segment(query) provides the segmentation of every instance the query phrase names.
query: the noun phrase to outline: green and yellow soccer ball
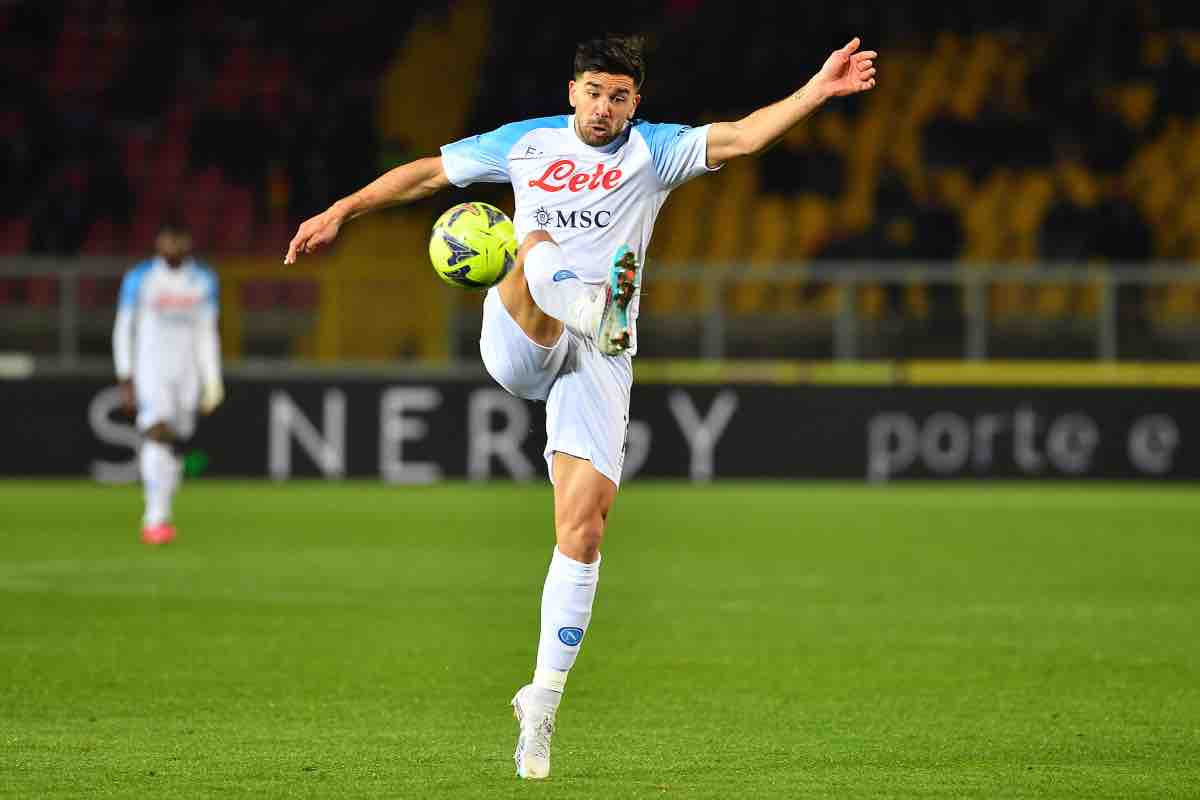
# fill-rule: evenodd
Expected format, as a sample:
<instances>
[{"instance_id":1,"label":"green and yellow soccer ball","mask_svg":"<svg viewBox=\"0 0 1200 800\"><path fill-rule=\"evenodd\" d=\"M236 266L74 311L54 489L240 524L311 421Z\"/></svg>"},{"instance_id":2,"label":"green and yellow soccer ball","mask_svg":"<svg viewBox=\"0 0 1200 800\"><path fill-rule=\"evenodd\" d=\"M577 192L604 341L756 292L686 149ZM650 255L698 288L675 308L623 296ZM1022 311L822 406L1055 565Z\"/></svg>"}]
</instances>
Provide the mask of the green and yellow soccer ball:
<instances>
[{"instance_id":1,"label":"green and yellow soccer ball","mask_svg":"<svg viewBox=\"0 0 1200 800\"><path fill-rule=\"evenodd\" d=\"M446 211L434 225L429 245L430 258L435 271L442 280L455 287L470 289L486 289L498 283L510 270L515 260L517 249L514 225L506 214L494 206L481 202L469 202L454 206Z\"/></svg>"}]
</instances>

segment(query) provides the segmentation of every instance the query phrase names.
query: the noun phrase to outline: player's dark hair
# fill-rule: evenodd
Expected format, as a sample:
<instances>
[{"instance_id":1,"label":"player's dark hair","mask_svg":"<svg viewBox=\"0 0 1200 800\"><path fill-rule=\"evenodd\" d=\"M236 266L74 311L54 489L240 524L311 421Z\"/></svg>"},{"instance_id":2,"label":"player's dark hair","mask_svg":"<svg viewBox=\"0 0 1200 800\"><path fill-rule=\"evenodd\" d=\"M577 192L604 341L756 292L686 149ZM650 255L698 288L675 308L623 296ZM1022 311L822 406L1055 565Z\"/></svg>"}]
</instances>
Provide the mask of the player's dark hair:
<instances>
[{"instance_id":1,"label":"player's dark hair","mask_svg":"<svg viewBox=\"0 0 1200 800\"><path fill-rule=\"evenodd\" d=\"M158 230L159 233L166 233L174 235L191 235L190 227L187 223L182 214L176 211L171 211L165 215L160 224Z\"/></svg>"},{"instance_id":2,"label":"player's dark hair","mask_svg":"<svg viewBox=\"0 0 1200 800\"><path fill-rule=\"evenodd\" d=\"M603 37L591 39L578 44L574 59L574 74L577 80L585 71L600 72L628 76L633 79L636 87L640 88L645 78L645 68L643 55L644 39L641 35L621 35L609 34Z\"/></svg>"}]
</instances>

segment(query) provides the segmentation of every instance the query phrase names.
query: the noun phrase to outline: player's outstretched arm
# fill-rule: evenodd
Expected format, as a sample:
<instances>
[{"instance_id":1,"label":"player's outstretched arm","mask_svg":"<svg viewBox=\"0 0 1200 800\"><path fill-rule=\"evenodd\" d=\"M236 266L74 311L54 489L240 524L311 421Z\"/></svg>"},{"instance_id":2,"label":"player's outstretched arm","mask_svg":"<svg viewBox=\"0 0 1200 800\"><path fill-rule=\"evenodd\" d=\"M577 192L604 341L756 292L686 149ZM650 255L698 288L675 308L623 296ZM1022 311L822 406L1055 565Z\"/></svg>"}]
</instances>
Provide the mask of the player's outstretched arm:
<instances>
[{"instance_id":1,"label":"player's outstretched arm","mask_svg":"<svg viewBox=\"0 0 1200 800\"><path fill-rule=\"evenodd\" d=\"M832 97L850 95L869 90L875 86L875 51L859 51L860 41L857 36L842 48L833 52L819 71L802 88L783 100L755 111L741 120L711 124L709 128L707 143L708 166L714 168L733 158L757 153L769 147L794 126Z\"/></svg>"},{"instance_id":2,"label":"player's outstretched arm","mask_svg":"<svg viewBox=\"0 0 1200 800\"><path fill-rule=\"evenodd\" d=\"M196 342L196 361L201 382L200 411L206 415L211 414L223 401L225 395L219 336L217 291L214 284L210 308L197 319Z\"/></svg>"},{"instance_id":3,"label":"player's outstretched arm","mask_svg":"<svg viewBox=\"0 0 1200 800\"><path fill-rule=\"evenodd\" d=\"M136 397L133 384L134 332L137 299L137 279L132 271L126 274L122 281L118 304L118 309L115 317L112 338L115 373L119 383L123 409L132 414L136 409Z\"/></svg>"},{"instance_id":4,"label":"player's outstretched arm","mask_svg":"<svg viewBox=\"0 0 1200 800\"><path fill-rule=\"evenodd\" d=\"M442 158L438 156L416 160L392 169L358 191L336 202L325 211L303 222L290 243L284 259L285 264L294 264L299 254L313 252L335 239L343 223L364 213L392 205L410 202L429 196L451 184L443 169Z\"/></svg>"}]
</instances>

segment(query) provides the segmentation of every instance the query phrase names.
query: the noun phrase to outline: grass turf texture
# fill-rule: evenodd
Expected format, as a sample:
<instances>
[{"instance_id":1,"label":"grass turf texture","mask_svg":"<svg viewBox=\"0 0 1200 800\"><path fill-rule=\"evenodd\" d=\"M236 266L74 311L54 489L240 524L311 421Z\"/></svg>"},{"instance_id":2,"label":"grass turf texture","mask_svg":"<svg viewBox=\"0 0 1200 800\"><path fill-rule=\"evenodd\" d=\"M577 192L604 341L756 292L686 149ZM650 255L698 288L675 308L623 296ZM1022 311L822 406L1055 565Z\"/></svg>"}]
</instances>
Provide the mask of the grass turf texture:
<instances>
[{"instance_id":1,"label":"grass turf texture","mask_svg":"<svg viewBox=\"0 0 1200 800\"><path fill-rule=\"evenodd\" d=\"M560 715L550 782L534 785L515 780L510 756L516 735L506 703L532 670L540 590L551 548L548 486L460 485L415 489L367 485L187 483L176 505L181 537L172 546L150 550L136 541L140 496L135 487L0 482L0 795L28 797L827 797L1195 797L1200 773L1200 494L1188 487L1040 486L870 487L798 484L634 484L622 492L613 515L595 614Z\"/></svg>"}]
</instances>

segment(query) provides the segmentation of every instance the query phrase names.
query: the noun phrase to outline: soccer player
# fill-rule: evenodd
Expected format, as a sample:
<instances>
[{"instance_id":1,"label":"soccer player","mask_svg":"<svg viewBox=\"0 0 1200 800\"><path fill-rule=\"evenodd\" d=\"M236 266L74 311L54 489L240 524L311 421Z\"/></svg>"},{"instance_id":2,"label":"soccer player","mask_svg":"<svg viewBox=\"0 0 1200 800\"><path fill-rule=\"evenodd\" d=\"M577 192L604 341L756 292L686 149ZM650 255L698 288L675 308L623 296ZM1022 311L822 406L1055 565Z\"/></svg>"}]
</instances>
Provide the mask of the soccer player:
<instances>
[{"instance_id":1,"label":"soccer player","mask_svg":"<svg viewBox=\"0 0 1200 800\"><path fill-rule=\"evenodd\" d=\"M511 182L515 196L515 228L522 242L512 271L485 296L480 351L489 374L510 394L546 403L547 435L545 454L554 493L556 541L542 595L540 636L532 682L518 690L512 702L520 727L515 757L518 776L541 779L549 774L550 741L565 684L587 630L597 586L602 538L620 481L629 406L641 266L656 215L672 189L731 160L763 151L830 98L870 90L875 84L874 51L860 51L857 37L829 56L820 70L798 91L739 120L692 128L675 124L654 124L635 118L645 71L640 38L610 36L578 45L567 97L573 113L518 122L443 146L440 156L419 159L396 168L302 224L288 246L285 264L334 240L344 222L372 210L425 197L451 185L466 186L475 182Z\"/></svg>"},{"instance_id":2,"label":"soccer player","mask_svg":"<svg viewBox=\"0 0 1200 800\"><path fill-rule=\"evenodd\" d=\"M218 284L214 271L191 257L191 237L186 225L168 220L156 234L156 257L139 263L125 274L121 285L113 334L115 368L127 410L137 412L137 427L143 437L139 456L145 503L141 539L148 544L165 544L175 538L171 509L173 497L181 481L183 470L178 450L194 431L197 406L204 415L212 412L223 400L224 392L217 325L218 309Z\"/></svg>"}]
</instances>

